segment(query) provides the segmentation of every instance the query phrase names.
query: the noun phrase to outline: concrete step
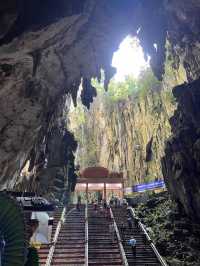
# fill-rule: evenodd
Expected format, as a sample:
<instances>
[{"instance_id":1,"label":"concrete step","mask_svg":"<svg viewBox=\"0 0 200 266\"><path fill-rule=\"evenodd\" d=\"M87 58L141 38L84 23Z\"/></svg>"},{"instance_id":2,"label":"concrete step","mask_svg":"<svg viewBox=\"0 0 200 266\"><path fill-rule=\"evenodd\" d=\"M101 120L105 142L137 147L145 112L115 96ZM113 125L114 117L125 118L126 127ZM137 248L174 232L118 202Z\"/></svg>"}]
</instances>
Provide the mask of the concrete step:
<instances>
[{"instance_id":1,"label":"concrete step","mask_svg":"<svg viewBox=\"0 0 200 266\"><path fill-rule=\"evenodd\" d=\"M133 227L132 229L129 229L127 218L128 216L129 218L129 211L125 209L121 207L122 208L112 208L112 210L119 229L122 224L126 227L125 228L124 232L121 232L121 230L119 230L122 241L123 246L125 251L128 262L130 266L134 265L141 266L162 266L159 262L150 245L144 241L144 235L139 228L134 225L134 222L132 223ZM128 244L128 240L130 239L132 238L136 239L136 253L133 253L132 249Z\"/></svg>"}]
</instances>

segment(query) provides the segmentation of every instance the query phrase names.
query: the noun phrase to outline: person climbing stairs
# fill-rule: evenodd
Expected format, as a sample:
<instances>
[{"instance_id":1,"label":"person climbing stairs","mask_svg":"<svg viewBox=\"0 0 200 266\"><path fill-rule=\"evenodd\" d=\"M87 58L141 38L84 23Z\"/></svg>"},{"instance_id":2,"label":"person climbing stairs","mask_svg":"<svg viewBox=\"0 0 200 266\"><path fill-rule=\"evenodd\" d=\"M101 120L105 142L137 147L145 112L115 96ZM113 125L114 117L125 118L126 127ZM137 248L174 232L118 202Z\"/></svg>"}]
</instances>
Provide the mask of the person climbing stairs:
<instances>
[{"instance_id":1,"label":"person climbing stairs","mask_svg":"<svg viewBox=\"0 0 200 266\"><path fill-rule=\"evenodd\" d=\"M119 229L123 245L128 262L129 266L135 265L140 266L160 266L162 265L159 261L150 244L136 222L132 219L128 208L126 207L116 207L118 208L113 207L112 209L115 219L116 222ZM134 249L132 244L132 242L135 241Z\"/></svg>"}]
</instances>

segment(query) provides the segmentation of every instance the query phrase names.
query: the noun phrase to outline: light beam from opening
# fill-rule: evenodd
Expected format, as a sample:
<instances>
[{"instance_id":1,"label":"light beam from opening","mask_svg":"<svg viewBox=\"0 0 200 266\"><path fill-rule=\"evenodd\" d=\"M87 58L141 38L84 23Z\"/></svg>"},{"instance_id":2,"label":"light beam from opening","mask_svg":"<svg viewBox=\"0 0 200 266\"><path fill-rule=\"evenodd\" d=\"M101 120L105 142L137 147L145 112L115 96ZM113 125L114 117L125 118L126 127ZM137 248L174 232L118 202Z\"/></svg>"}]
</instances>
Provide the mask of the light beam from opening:
<instances>
[{"instance_id":1,"label":"light beam from opening","mask_svg":"<svg viewBox=\"0 0 200 266\"><path fill-rule=\"evenodd\" d=\"M114 53L112 62L112 66L116 68L117 69L117 73L115 74L114 79L117 81L124 81L126 76L130 75L136 78L138 78L139 75L142 70L146 69L149 65L149 58L147 62L146 60L145 62L143 50L139 43L139 40L135 37L127 36L120 45L118 50Z\"/></svg>"}]
</instances>

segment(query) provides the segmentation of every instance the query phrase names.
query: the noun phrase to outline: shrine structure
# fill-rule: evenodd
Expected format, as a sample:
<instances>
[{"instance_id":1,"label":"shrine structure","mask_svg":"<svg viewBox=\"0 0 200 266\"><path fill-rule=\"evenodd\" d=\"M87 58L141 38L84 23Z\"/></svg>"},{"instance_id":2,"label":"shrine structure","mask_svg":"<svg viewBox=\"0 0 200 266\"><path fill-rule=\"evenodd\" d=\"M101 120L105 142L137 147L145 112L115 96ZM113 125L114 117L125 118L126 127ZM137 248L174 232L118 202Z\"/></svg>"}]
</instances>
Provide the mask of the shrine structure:
<instances>
[{"instance_id":1,"label":"shrine structure","mask_svg":"<svg viewBox=\"0 0 200 266\"><path fill-rule=\"evenodd\" d=\"M86 197L88 200L88 193L92 191L92 192L96 192L98 191L102 193L103 199L107 200L108 191L113 193L117 196L121 198L123 197L124 183L123 177L123 173L119 172L109 172L108 168L100 167L88 167L80 172L79 178L78 178L75 190L77 192L84 192L86 193Z\"/></svg>"}]
</instances>

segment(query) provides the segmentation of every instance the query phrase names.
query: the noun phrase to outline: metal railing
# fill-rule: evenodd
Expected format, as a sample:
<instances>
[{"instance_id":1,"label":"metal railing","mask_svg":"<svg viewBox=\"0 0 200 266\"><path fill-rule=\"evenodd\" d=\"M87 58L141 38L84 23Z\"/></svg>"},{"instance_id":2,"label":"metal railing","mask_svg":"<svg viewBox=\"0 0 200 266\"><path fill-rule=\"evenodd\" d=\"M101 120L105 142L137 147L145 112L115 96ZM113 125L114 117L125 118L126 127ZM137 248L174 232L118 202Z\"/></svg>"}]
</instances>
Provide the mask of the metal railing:
<instances>
[{"instance_id":1,"label":"metal railing","mask_svg":"<svg viewBox=\"0 0 200 266\"><path fill-rule=\"evenodd\" d=\"M61 217L56 228L56 229L53 240L53 244L50 249L48 255L47 260L45 266L50 266L52 261L55 249L55 248L58 238L61 228L61 227L65 220L67 216L71 213L73 209L70 210L67 214L66 216L66 209L67 211L66 207L64 207L62 213Z\"/></svg>"},{"instance_id":2,"label":"metal railing","mask_svg":"<svg viewBox=\"0 0 200 266\"><path fill-rule=\"evenodd\" d=\"M85 212L85 266L88 266L88 204L86 201Z\"/></svg>"},{"instance_id":3,"label":"metal railing","mask_svg":"<svg viewBox=\"0 0 200 266\"><path fill-rule=\"evenodd\" d=\"M122 241L120 235L117 225L115 221L113 213L111 207L110 210L111 217L113 221L114 227L118 242L120 250L120 251L122 258L123 264L124 266L128 266L129 264L128 265L128 260L127 260L123 245L122 246Z\"/></svg>"},{"instance_id":4,"label":"metal railing","mask_svg":"<svg viewBox=\"0 0 200 266\"><path fill-rule=\"evenodd\" d=\"M155 254L162 266L168 266L168 265L159 253L159 252L156 247L153 243L152 240L146 230L144 226L141 222L142 221L138 220L138 225L143 232L146 238L150 244L150 245L153 250ZM130 210L131 214L134 219L138 219L135 213L135 212L132 207L128 207L128 210Z\"/></svg>"}]
</instances>

